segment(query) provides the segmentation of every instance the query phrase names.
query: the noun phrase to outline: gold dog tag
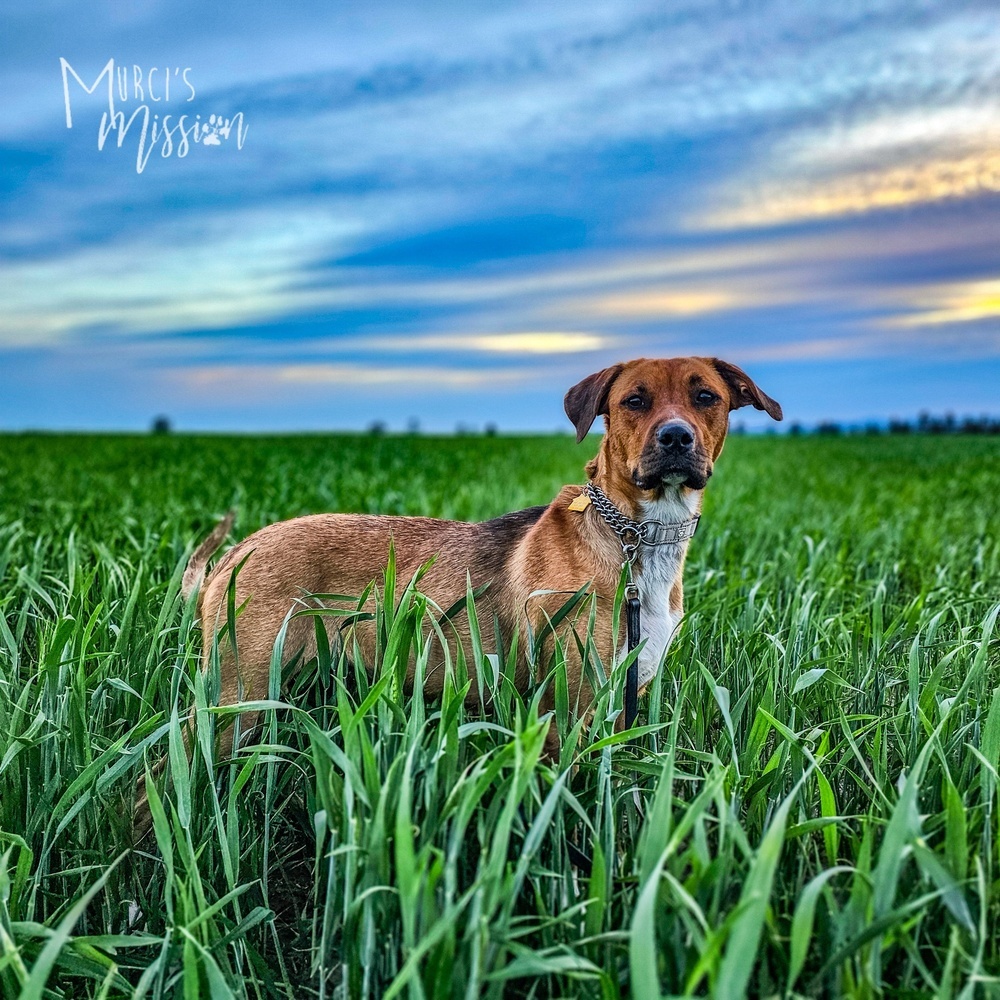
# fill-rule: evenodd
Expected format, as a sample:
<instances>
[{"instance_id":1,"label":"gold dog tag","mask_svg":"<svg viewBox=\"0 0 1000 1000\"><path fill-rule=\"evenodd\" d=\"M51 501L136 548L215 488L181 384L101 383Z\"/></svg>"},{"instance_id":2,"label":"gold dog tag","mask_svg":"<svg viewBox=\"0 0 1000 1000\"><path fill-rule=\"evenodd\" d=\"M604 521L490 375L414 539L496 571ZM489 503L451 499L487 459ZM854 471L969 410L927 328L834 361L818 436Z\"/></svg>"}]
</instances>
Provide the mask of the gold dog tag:
<instances>
[{"instance_id":1,"label":"gold dog tag","mask_svg":"<svg viewBox=\"0 0 1000 1000\"><path fill-rule=\"evenodd\" d=\"M581 493L578 497L574 499L568 507L569 510L579 512L583 511L592 503L590 496L586 493Z\"/></svg>"}]
</instances>

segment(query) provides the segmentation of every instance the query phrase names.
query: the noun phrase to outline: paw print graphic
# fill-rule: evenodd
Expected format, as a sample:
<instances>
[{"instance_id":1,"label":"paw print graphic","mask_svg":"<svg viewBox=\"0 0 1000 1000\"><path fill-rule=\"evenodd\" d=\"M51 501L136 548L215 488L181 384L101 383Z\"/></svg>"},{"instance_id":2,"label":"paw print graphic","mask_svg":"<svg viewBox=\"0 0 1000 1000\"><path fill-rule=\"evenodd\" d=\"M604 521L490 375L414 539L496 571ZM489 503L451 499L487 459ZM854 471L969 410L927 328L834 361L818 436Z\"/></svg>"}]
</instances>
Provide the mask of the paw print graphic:
<instances>
[{"instance_id":1,"label":"paw print graphic","mask_svg":"<svg viewBox=\"0 0 1000 1000\"><path fill-rule=\"evenodd\" d=\"M216 114L212 114L207 123L202 124L202 143L206 146L217 146L221 145L219 134L222 123L221 117L217 118Z\"/></svg>"}]
</instances>

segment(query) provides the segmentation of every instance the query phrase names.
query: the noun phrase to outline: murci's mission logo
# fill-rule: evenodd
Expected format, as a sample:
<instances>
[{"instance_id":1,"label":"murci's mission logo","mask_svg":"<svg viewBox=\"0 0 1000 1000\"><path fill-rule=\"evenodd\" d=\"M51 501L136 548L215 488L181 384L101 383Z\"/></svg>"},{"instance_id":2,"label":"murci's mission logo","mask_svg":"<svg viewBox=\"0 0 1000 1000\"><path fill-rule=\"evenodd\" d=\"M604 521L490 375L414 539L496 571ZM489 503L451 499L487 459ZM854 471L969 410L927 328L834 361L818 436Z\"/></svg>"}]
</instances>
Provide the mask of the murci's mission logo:
<instances>
[{"instance_id":1,"label":"murci's mission logo","mask_svg":"<svg viewBox=\"0 0 1000 1000\"><path fill-rule=\"evenodd\" d=\"M95 80L88 86L65 58L60 58L67 128L72 128L71 79L88 95L93 94L104 81L107 92L107 108L102 113L98 127L97 144L99 150L103 149L112 133L116 134L116 146L121 149L130 133L136 143L136 172L143 172L150 156L157 147L163 158L187 156L193 146L217 147L233 138L238 149L242 149L248 129L241 111L229 117L213 113L203 120L201 114L167 112L167 105L194 102L197 92L190 79L191 67L153 67L146 71L140 65L116 66L113 58L109 60ZM122 104L129 105L124 111L116 107L116 97ZM136 106L130 106L132 101L141 102Z\"/></svg>"}]
</instances>

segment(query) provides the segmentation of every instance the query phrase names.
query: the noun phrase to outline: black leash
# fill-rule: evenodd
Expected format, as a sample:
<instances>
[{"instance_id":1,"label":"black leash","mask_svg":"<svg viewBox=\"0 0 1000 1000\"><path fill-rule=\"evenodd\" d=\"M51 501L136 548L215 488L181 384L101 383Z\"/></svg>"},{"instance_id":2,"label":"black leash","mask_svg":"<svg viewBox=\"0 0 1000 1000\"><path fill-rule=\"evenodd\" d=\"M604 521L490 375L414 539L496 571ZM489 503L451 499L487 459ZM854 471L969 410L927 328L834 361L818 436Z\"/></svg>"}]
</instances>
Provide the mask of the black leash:
<instances>
[{"instance_id":1,"label":"black leash","mask_svg":"<svg viewBox=\"0 0 1000 1000\"><path fill-rule=\"evenodd\" d=\"M642 545L653 546L667 544L677 544L693 537L697 529L699 515L678 523L666 523L653 519L637 522L622 512L595 483L587 482L584 491L599 514L617 535L623 551L623 567L627 573L625 597L627 651L631 653L638 645L641 639L639 590L633 575L634 562ZM638 657L627 669L624 698L624 721L626 730L631 728L637 716L638 708Z\"/></svg>"},{"instance_id":2,"label":"black leash","mask_svg":"<svg viewBox=\"0 0 1000 1000\"><path fill-rule=\"evenodd\" d=\"M640 643L640 603L637 586L633 583L629 583L626 588L626 614L627 650L630 654ZM627 670L625 684L624 707L624 728L631 729L638 712L638 657L634 658ZM631 577L631 563L628 573Z\"/></svg>"},{"instance_id":3,"label":"black leash","mask_svg":"<svg viewBox=\"0 0 1000 1000\"><path fill-rule=\"evenodd\" d=\"M586 875L590 875L592 872L593 862L591 858L577 847L572 841L567 838L566 842L567 851L570 862L573 866L579 869Z\"/></svg>"}]
</instances>

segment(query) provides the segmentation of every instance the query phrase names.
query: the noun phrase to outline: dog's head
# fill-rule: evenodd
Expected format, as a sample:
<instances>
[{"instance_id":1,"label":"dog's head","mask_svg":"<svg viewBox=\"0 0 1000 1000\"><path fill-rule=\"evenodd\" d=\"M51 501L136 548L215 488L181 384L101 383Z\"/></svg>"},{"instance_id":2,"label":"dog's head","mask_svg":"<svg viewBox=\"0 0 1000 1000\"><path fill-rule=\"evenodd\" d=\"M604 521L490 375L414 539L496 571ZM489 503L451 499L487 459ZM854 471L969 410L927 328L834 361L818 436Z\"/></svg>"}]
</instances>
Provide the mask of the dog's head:
<instances>
[{"instance_id":1,"label":"dog's head","mask_svg":"<svg viewBox=\"0 0 1000 1000\"><path fill-rule=\"evenodd\" d=\"M733 410L750 404L781 421L781 405L761 391L743 369L715 358L690 357L670 359L640 359L615 365L592 374L570 389L564 398L565 411L576 428L578 442L583 440L598 415L605 416L605 438L591 475L606 462L603 472L618 475L642 491L659 491L668 486L683 486L698 490L704 488L721 451L728 428L728 414Z\"/></svg>"}]
</instances>

